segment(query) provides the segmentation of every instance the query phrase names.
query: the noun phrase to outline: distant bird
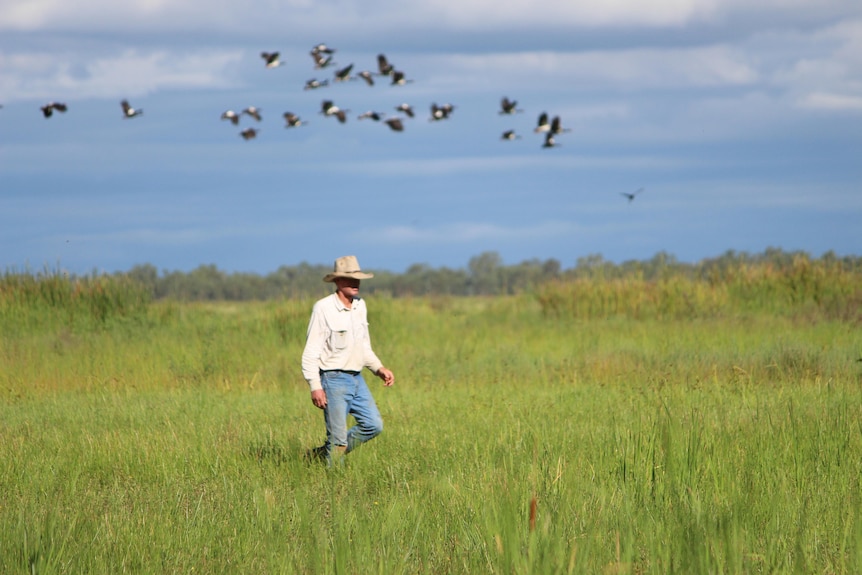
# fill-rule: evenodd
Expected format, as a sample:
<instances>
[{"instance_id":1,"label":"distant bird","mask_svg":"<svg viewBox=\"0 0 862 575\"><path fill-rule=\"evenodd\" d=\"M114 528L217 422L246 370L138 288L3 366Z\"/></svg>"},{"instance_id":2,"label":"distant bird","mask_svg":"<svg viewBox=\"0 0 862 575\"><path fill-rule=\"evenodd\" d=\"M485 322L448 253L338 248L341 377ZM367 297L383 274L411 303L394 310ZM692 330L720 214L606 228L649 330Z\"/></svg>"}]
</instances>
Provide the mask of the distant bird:
<instances>
[{"instance_id":1,"label":"distant bird","mask_svg":"<svg viewBox=\"0 0 862 575\"><path fill-rule=\"evenodd\" d=\"M334 76L334 81L337 82L352 80L350 74L354 65L352 63L341 69L335 71Z\"/></svg>"},{"instance_id":2,"label":"distant bird","mask_svg":"<svg viewBox=\"0 0 862 575\"><path fill-rule=\"evenodd\" d=\"M408 83L412 83L413 79L407 79L404 73L397 70L392 70L392 78L391 85L404 85Z\"/></svg>"},{"instance_id":3,"label":"distant bird","mask_svg":"<svg viewBox=\"0 0 862 575\"><path fill-rule=\"evenodd\" d=\"M501 101L501 107L500 114L510 114L519 113L524 110L517 109L517 101L511 100L504 96Z\"/></svg>"},{"instance_id":4,"label":"distant bird","mask_svg":"<svg viewBox=\"0 0 862 575\"><path fill-rule=\"evenodd\" d=\"M385 122L393 131L400 132L404 130L403 124L401 118L393 117L395 118L390 118L385 120Z\"/></svg>"},{"instance_id":5,"label":"distant bird","mask_svg":"<svg viewBox=\"0 0 862 575\"><path fill-rule=\"evenodd\" d=\"M502 133L501 139L506 140L510 140L521 139L520 135L516 134L514 130L508 130Z\"/></svg>"},{"instance_id":6,"label":"distant bird","mask_svg":"<svg viewBox=\"0 0 862 575\"><path fill-rule=\"evenodd\" d=\"M406 103L403 103L398 106L395 109L404 113L409 117L412 118L414 117L414 112L412 106Z\"/></svg>"},{"instance_id":7,"label":"distant bird","mask_svg":"<svg viewBox=\"0 0 862 575\"><path fill-rule=\"evenodd\" d=\"M282 63L279 59L279 52L261 52L260 56L264 59L266 68L274 68L282 65Z\"/></svg>"},{"instance_id":8,"label":"distant bird","mask_svg":"<svg viewBox=\"0 0 862 575\"><path fill-rule=\"evenodd\" d=\"M377 56L378 66L378 71L381 76L387 76L393 73L394 67L393 65L389 63L385 55L381 53Z\"/></svg>"},{"instance_id":9,"label":"distant bird","mask_svg":"<svg viewBox=\"0 0 862 575\"><path fill-rule=\"evenodd\" d=\"M256 137L259 130L250 127L240 132L240 135L246 140L254 139Z\"/></svg>"},{"instance_id":10,"label":"distant bird","mask_svg":"<svg viewBox=\"0 0 862 575\"><path fill-rule=\"evenodd\" d=\"M283 116L286 122L286 128L289 128L301 126L303 122L298 115L290 112L284 112Z\"/></svg>"},{"instance_id":11,"label":"distant bird","mask_svg":"<svg viewBox=\"0 0 862 575\"><path fill-rule=\"evenodd\" d=\"M340 123L345 123L347 119L346 113L350 110L342 110L337 106L330 100L324 100L321 105L321 113L327 116L335 116Z\"/></svg>"},{"instance_id":12,"label":"distant bird","mask_svg":"<svg viewBox=\"0 0 862 575\"><path fill-rule=\"evenodd\" d=\"M240 115L235 112L236 111L230 110L226 110L221 116L221 120L230 120L232 124L236 125L239 123Z\"/></svg>"},{"instance_id":13,"label":"distant bird","mask_svg":"<svg viewBox=\"0 0 862 575\"><path fill-rule=\"evenodd\" d=\"M333 54L336 50L328 47L325 43L321 43L311 48L311 54L319 54L323 53L328 54Z\"/></svg>"},{"instance_id":14,"label":"distant bird","mask_svg":"<svg viewBox=\"0 0 862 575\"><path fill-rule=\"evenodd\" d=\"M312 52L311 55L315 63L315 69L323 69L331 65L335 64L332 59L332 55L328 55L324 56L322 52Z\"/></svg>"},{"instance_id":15,"label":"distant bird","mask_svg":"<svg viewBox=\"0 0 862 575\"><path fill-rule=\"evenodd\" d=\"M437 121L447 119L454 109L454 106L451 104L444 104L443 106L439 106L435 103L432 103L431 108L431 114L430 121Z\"/></svg>"},{"instance_id":16,"label":"distant bird","mask_svg":"<svg viewBox=\"0 0 862 575\"><path fill-rule=\"evenodd\" d=\"M250 106L241 111L242 114L246 114L254 118L258 122L262 120L261 113L260 115L261 110L254 106Z\"/></svg>"},{"instance_id":17,"label":"distant bird","mask_svg":"<svg viewBox=\"0 0 862 575\"><path fill-rule=\"evenodd\" d=\"M318 79L309 79L306 83L303 90L310 90L319 88L324 87L328 85L328 79L321 81L316 80Z\"/></svg>"},{"instance_id":18,"label":"distant bird","mask_svg":"<svg viewBox=\"0 0 862 575\"><path fill-rule=\"evenodd\" d=\"M371 119L375 121L380 121L385 114L380 113L373 111L368 111L359 115L358 118L359 120L366 119Z\"/></svg>"},{"instance_id":19,"label":"distant bird","mask_svg":"<svg viewBox=\"0 0 862 575\"><path fill-rule=\"evenodd\" d=\"M646 190L642 187L631 193L621 192L621 196L622 195L627 198L629 202L632 202L635 198L635 197L641 193Z\"/></svg>"},{"instance_id":20,"label":"distant bird","mask_svg":"<svg viewBox=\"0 0 862 575\"><path fill-rule=\"evenodd\" d=\"M124 99L121 103L124 118L132 118L143 114L143 110L134 108L130 105L128 101Z\"/></svg>"},{"instance_id":21,"label":"distant bird","mask_svg":"<svg viewBox=\"0 0 862 575\"><path fill-rule=\"evenodd\" d=\"M539 116L537 123L537 125L534 130L535 133L539 133L550 132L550 125L548 120L548 116L546 112L542 112Z\"/></svg>"},{"instance_id":22,"label":"distant bird","mask_svg":"<svg viewBox=\"0 0 862 575\"><path fill-rule=\"evenodd\" d=\"M551 121L550 128L550 133L557 135L567 132L571 132L571 129L561 127L561 121L559 116L554 116Z\"/></svg>"},{"instance_id":23,"label":"distant bird","mask_svg":"<svg viewBox=\"0 0 862 575\"><path fill-rule=\"evenodd\" d=\"M372 73L366 70L365 70L358 73L358 76L362 78L369 86L373 86L374 84Z\"/></svg>"},{"instance_id":24,"label":"distant bird","mask_svg":"<svg viewBox=\"0 0 862 575\"><path fill-rule=\"evenodd\" d=\"M542 146L544 148L551 148L556 146L560 146L556 142L554 138L554 134L549 131L546 133L545 140Z\"/></svg>"},{"instance_id":25,"label":"distant bird","mask_svg":"<svg viewBox=\"0 0 862 575\"><path fill-rule=\"evenodd\" d=\"M64 103L50 102L40 108L45 118L50 118L55 110L64 114L67 110L67 105Z\"/></svg>"}]
</instances>

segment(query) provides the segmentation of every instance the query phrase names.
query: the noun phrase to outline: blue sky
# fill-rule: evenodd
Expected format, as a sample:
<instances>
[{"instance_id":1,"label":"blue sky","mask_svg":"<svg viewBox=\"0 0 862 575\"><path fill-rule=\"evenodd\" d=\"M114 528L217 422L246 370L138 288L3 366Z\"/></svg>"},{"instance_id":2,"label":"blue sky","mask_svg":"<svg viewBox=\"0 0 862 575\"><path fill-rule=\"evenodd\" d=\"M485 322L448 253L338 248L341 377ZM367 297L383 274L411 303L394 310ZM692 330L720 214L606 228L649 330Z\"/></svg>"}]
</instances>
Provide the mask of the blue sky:
<instances>
[{"instance_id":1,"label":"blue sky","mask_svg":"<svg viewBox=\"0 0 862 575\"><path fill-rule=\"evenodd\" d=\"M0 6L0 266L6 270L61 268L77 274L123 271L143 262L171 272L213 264L224 270L266 274L283 265L330 263L339 255L356 254L365 268L401 272L414 263L461 268L482 251L497 251L506 264L552 257L571 268L579 257L597 253L612 261L647 259L662 250L690 263L731 250L759 253L768 247L845 255L862 255L862 5L856 0L694 0L550 2L430 0L413 5L387 0L356 2L165 0L5 0ZM332 81L333 71L353 62L355 71L373 69L381 52L412 81L402 86ZM546 150L534 128L541 112L559 116L569 131L555 138L559 146ZM399 134L358 114L372 109L393 118L404 101L417 111ZM315 69L308 51L321 41L336 49L333 68ZM261 108L261 123L245 116L238 127L220 119L222 111ZM349 111L346 124L318 113L324 98ZM428 121L433 102L456 106L448 120ZM51 100L67 103L69 110L46 119L38 108ZM259 53L279 50L283 66L267 70ZM517 100L521 114L498 114L502 96ZM119 103L124 97L145 113L124 120ZM282 113L298 113L307 124L286 130ZM331 80L325 89L303 90L310 78ZM256 138L245 142L238 133L247 126L261 129ZM522 136L513 142L500 139L509 128ZM631 203L621 194L645 188Z\"/></svg>"}]
</instances>

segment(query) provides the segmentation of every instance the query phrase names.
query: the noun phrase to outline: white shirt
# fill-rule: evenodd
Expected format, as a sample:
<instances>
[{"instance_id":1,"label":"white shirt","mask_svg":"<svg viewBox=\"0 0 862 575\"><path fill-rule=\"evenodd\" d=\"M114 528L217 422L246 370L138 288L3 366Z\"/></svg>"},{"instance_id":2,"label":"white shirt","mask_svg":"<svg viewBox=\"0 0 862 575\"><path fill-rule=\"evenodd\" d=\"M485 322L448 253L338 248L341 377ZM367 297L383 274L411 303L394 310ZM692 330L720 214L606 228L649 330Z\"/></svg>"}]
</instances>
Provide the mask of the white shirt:
<instances>
[{"instance_id":1,"label":"white shirt","mask_svg":"<svg viewBox=\"0 0 862 575\"><path fill-rule=\"evenodd\" d=\"M314 304L307 332L307 340L302 356L302 372L312 391L322 389L319 374L320 370L334 370L361 371L364 366L376 373L383 365L372 349L367 318L367 311L364 301L359 298L354 299L350 308L346 307L336 293L319 300Z\"/></svg>"}]
</instances>

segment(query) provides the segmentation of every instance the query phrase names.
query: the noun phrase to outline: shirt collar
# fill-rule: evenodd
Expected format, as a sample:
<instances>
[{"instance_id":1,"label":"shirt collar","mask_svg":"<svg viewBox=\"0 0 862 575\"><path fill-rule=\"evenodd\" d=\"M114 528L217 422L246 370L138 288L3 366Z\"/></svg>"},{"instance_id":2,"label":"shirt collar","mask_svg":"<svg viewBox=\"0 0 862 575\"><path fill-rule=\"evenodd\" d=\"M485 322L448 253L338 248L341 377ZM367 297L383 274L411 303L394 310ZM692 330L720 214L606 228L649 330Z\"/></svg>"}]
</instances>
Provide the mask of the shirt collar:
<instances>
[{"instance_id":1,"label":"shirt collar","mask_svg":"<svg viewBox=\"0 0 862 575\"><path fill-rule=\"evenodd\" d=\"M353 300L353 305L349 308L342 302L337 293L333 293L333 298L335 301L337 311L352 311L356 309L356 304L362 299L358 297Z\"/></svg>"}]
</instances>

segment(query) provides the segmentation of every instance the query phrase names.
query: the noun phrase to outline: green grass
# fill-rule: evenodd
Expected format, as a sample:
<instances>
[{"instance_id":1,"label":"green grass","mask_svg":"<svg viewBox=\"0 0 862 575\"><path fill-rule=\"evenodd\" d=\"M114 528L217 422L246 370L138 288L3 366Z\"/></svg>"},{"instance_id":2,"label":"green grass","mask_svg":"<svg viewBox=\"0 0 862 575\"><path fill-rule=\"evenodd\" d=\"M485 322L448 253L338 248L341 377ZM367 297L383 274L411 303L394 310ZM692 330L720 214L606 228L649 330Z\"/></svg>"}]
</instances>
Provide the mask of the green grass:
<instances>
[{"instance_id":1,"label":"green grass","mask_svg":"<svg viewBox=\"0 0 862 575\"><path fill-rule=\"evenodd\" d=\"M486 299L435 298L368 301L375 348L398 379L390 390L367 376L386 423L384 433L333 470L303 462L302 452L323 440L322 414L312 406L298 367L311 301L229 305L158 303L131 317L121 312L97 322L54 320L44 313L0 334L0 573L862 573L862 363L862 335L856 323L829 315L755 313L698 317L601 318L547 314L538 298L522 297ZM530 531L530 501L536 499L535 529Z\"/></svg>"}]
</instances>

